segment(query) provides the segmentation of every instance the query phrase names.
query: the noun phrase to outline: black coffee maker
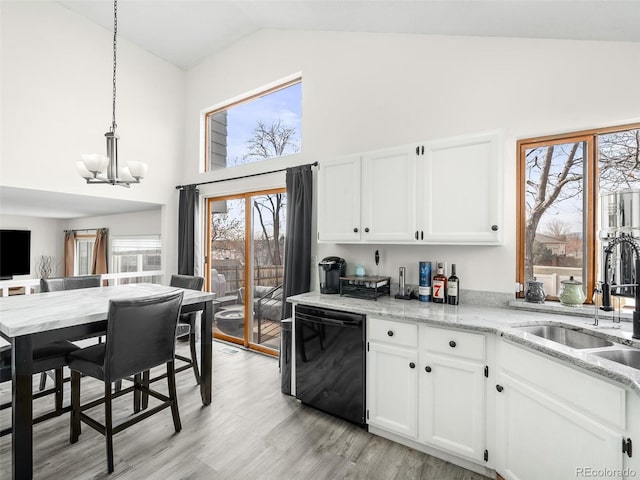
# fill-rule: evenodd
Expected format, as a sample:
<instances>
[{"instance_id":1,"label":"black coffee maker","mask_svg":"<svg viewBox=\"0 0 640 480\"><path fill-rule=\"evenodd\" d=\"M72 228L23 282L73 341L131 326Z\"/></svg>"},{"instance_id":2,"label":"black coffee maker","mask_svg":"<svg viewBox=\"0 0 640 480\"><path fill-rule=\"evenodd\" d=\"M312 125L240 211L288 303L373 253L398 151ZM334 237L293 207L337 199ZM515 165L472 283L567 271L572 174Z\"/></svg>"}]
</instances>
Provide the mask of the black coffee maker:
<instances>
[{"instance_id":1,"label":"black coffee maker","mask_svg":"<svg viewBox=\"0 0 640 480\"><path fill-rule=\"evenodd\" d=\"M346 262L343 258L332 256L323 258L318 264L319 272L320 292L324 294L336 294L340 293L340 277L346 275Z\"/></svg>"}]
</instances>

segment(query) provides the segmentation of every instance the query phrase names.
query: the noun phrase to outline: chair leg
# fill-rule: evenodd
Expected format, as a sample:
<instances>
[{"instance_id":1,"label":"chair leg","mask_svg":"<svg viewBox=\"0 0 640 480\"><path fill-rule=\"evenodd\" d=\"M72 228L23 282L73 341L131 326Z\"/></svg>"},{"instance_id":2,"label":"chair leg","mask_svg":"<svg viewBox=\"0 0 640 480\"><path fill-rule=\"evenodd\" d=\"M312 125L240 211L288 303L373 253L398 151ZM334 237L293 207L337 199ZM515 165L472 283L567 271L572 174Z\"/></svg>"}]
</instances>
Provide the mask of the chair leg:
<instances>
[{"instance_id":1,"label":"chair leg","mask_svg":"<svg viewBox=\"0 0 640 480\"><path fill-rule=\"evenodd\" d=\"M151 371L147 370L143 372L142 377L142 385L147 389L149 388L150 384L150 372ZM149 400L149 396L144 390L142 393L141 403L141 407L143 411L144 410L148 407Z\"/></svg>"},{"instance_id":2,"label":"chair leg","mask_svg":"<svg viewBox=\"0 0 640 480\"><path fill-rule=\"evenodd\" d=\"M63 402L63 369L58 367L55 371L55 408L58 412L62 410Z\"/></svg>"},{"instance_id":3,"label":"chair leg","mask_svg":"<svg viewBox=\"0 0 640 480\"><path fill-rule=\"evenodd\" d=\"M114 470L113 445L112 409L112 386L110 382L105 382L105 430L106 448L108 468L108 473L112 473Z\"/></svg>"},{"instance_id":4,"label":"chair leg","mask_svg":"<svg viewBox=\"0 0 640 480\"><path fill-rule=\"evenodd\" d=\"M197 354L196 335L192 332L190 335L190 347L192 363L192 366L197 385L200 385L200 376L198 364L197 359Z\"/></svg>"},{"instance_id":5,"label":"chair leg","mask_svg":"<svg viewBox=\"0 0 640 480\"><path fill-rule=\"evenodd\" d=\"M81 373L72 370L71 375L71 407L72 405L71 416L70 443L76 443L81 432L80 411L80 383Z\"/></svg>"},{"instance_id":6,"label":"chair leg","mask_svg":"<svg viewBox=\"0 0 640 480\"><path fill-rule=\"evenodd\" d=\"M133 409L134 413L138 413L140 411L141 401L141 397L142 393L139 387L142 385L141 376L139 373L134 375L134 384L133 405Z\"/></svg>"},{"instance_id":7,"label":"chair leg","mask_svg":"<svg viewBox=\"0 0 640 480\"><path fill-rule=\"evenodd\" d=\"M175 366L174 361L167 362L167 373L168 389L169 397L171 400L171 408L175 431L180 433L181 429L181 423L179 415L177 395L175 379Z\"/></svg>"},{"instance_id":8,"label":"chair leg","mask_svg":"<svg viewBox=\"0 0 640 480\"><path fill-rule=\"evenodd\" d=\"M47 376L46 372L41 372L40 376L39 387L39 391L43 391L45 389L47 380Z\"/></svg>"}]
</instances>

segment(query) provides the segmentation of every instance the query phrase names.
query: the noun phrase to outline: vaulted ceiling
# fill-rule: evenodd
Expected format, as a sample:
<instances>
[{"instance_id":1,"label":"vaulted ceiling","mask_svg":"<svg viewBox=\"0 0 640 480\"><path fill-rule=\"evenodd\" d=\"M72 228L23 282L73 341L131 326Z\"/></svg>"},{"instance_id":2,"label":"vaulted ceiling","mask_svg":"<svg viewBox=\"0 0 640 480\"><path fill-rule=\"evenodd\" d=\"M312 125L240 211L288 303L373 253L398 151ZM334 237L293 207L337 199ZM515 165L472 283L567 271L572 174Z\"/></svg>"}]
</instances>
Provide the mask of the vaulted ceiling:
<instances>
[{"instance_id":1,"label":"vaulted ceiling","mask_svg":"<svg viewBox=\"0 0 640 480\"><path fill-rule=\"evenodd\" d=\"M487 36L640 42L640 0L433 0L251 0L118 0L118 31L121 36L183 69L187 69L246 35L264 28L294 30L370 32ZM113 0L56 0L60 4L109 30L113 30Z\"/></svg>"}]
</instances>

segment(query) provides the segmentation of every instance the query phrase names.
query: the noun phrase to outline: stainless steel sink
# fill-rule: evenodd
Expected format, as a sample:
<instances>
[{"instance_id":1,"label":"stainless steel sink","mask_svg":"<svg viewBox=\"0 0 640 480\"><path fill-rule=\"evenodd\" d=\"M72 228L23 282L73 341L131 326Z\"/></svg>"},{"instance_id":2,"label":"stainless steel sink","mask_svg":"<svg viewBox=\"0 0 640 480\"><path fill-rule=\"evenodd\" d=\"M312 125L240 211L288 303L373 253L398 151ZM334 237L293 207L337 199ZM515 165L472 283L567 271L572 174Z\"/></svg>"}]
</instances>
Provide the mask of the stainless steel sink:
<instances>
[{"instance_id":1,"label":"stainless steel sink","mask_svg":"<svg viewBox=\"0 0 640 480\"><path fill-rule=\"evenodd\" d=\"M561 326L553 325L538 325L534 326L517 327L521 330L551 341L577 349L582 349L608 347L614 345L611 341L586 333Z\"/></svg>"},{"instance_id":2,"label":"stainless steel sink","mask_svg":"<svg viewBox=\"0 0 640 480\"><path fill-rule=\"evenodd\" d=\"M640 350L606 350L608 351L594 352L593 354L614 362L618 363L638 369L640 369Z\"/></svg>"}]
</instances>

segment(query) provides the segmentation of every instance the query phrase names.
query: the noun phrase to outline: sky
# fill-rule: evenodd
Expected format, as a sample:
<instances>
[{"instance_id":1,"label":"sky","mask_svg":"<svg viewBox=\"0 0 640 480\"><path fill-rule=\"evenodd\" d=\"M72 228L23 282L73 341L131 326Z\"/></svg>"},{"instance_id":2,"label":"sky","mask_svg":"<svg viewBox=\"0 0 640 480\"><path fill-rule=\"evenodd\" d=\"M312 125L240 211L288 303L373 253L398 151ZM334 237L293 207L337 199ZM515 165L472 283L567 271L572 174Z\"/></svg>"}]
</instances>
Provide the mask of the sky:
<instances>
[{"instance_id":1,"label":"sky","mask_svg":"<svg viewBox=\"0 0 640 480\"><path fill-rule=\"evenodd\" d=\"M293 138L293 142L298 146L297 151L301 149L301 82L248 102L228 109L227 155L229 160L229 165L234 165L236 159L242 159L247 151L247 141L253 136L253 132L259 120L268 126L279 120L286 126L294 128L296 133Z\"/></svg>"}]
</instances>

